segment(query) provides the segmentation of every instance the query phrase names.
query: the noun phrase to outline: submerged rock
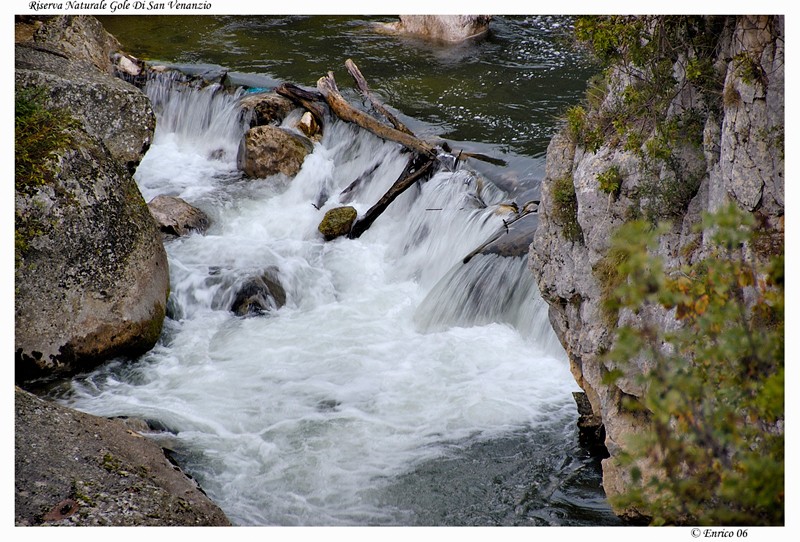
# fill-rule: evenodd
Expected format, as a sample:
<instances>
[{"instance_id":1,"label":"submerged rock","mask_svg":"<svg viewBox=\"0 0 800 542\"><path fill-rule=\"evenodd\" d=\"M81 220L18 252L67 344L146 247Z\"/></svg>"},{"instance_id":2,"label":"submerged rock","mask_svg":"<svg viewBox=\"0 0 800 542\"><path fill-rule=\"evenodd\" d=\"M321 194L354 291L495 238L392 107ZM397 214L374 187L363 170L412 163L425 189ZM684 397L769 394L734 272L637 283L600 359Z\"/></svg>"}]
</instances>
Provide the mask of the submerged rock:
<instances>
[{"instance_id":1,"label":"submerged rock","mask_svg":"<svg viewBox=\"0 0 800 542\"><path fill-rule=\"evenodd\" d=\"M317 228L327 241L349 234L351 228L357 217L357 212L355 208L351 206L346 206L328 210Z\"/></svg>"},{"instance_id":2,"label":"submerged rock","mask_svg":"<svg viewBox=\"0 0 800 542\"><path fill-rule=\"evenodd\" d=\"M208 228L210 221L207 214L178 197L159 195L151 200L148 204L148 208L159 226L162 233L171 236L182 236L187 235L193 231L204 233Z\"/></svg>"},{"instance_id":3,"label":"submerged rock","mask_svg":"<svg viewBox=\"0 0 800 542\"><path fill-rule=\"evenodd\" d=\"M277 279L274 272L268 271L262 275L247 279L238 290L230 310L239 316L261 315L284 306L286 302L286 293L283 287Z\"/></svg>"},{"instance_id":4,"label":"submerged rock","mask_svg":"<svg viewBox=\"0 0 800 542\"><path fill-rule=\"evenodd\" d=\"M311 151L300 137L274 126L258 126L248 130L240 143L237 159L237 167L251 178L264 178L281 173L292 178L299 171L306 157Z\"/></svg>"},{"instance_id":5,"label":"submerged rock","mask_svg":"<svg viewBox=\"0 0 800 542\"><path fill-rule=\"evenodd\" d=\"M453 42L458 42L481 37L487 34L492 16L487 15L401 15L399 22L381 24L380 28L388 32L411 35L432 41Z\"/></svg>"},{"instance_id":6,"label":"submerged rock","mask_svg":"<svg viewBox=\"0 0 800 542\"><path fill-rule=\"evenodd\" d=\"M208 499L196 483L170 462L157 444L125 426L122 422L93 416L42 400L16 387L15 397L15 526L47 525L54 526L159 526L230 525L222 510Z\"/></svg>"}]
</instances>

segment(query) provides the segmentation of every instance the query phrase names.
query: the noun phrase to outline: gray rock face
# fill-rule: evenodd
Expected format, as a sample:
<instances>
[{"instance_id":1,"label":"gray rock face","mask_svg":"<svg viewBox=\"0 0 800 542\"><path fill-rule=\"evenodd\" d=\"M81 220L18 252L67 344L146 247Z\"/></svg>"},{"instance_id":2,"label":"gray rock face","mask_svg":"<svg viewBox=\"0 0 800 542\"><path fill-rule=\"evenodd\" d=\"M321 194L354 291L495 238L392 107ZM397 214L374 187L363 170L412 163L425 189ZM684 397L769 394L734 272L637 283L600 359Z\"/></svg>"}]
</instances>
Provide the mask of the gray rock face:
<instances>
[{"instance_id":1,"label":"gray rock face","mask_svg":"<svg viewBox=\"0 0 800 542\"><path fill-rule=\"evenodd\" d=\"M117 39L108 33L96 18L89 16L60 16L45 19L44 24L39 27L33 36L34 42L38 45L55 49L62 52L71 60L89 62L102 72L109 74L113 74L112 54L123 49Z\"/></svg>"},{"instance_id":2,"label":"gray rock face","mask_svg":"<svg viewBox=\"0 0 800 542\"><path fill-rule=\"evenodd\" d=\"M152 199L148 204L148 208L159 226L162 233L168 236L183 236L195 231L203 233L207 230L210 223L208 216L201 210L189 204L181 198L171 196L159 195Z\"/></svg>"},{"instance_id":3,"label":"gray rock face","mask_svg":"<svg viewBox=\"0 0 800 542\"><path fill-rule=\"evenodd\" d=\"M31 226L17 231L24 243L15 273L15 352L17 380L39 375L86 370L116 355L137 355L152 347L158 338L164 317L168 287L167 259L157 227L128 169L131 164L138 164L152 137L152 112L141 92L84 62L71 60L63 55L17 45L17 88L34 85L47 89L50 107L64 106L81 126L70 129L72 144L56 154L53 180L29 193L15 193L16 219ZM42 28L64 22L58 17L46 21Z\"/></svg>"},{"instance_id":4,"label":"gray rock face","mask_svg":"<svg viewBox=\"0 0 800 542\"><path fill-rule=\"evenodd\" d=\"M151 143L155 127L155 117L147 97L139 90L121 80L101 72L94 66L85 61L67 59L55 54L32 48L25 44L16 46L16 64L15 79L17 87L40 86L48 88L52 106L66 108L79 118L87 131L102 141L115 160L124 165L130 175L134 172Z\"/></svg>"},{"instance_id":5,"label":"gray rock face","mask_svg":"<svg viewBox=\"0 0 800 542\"><path fill-rule=\"evenodd\" d=\"M129 429L120 421L96 417L44 401L17 388L15 394L15 526L47 525L108 526L160 526L229 525L229 521L218 507L210 501L198 486L167 460L162 450L156 443Z\"/></svg>"},{"instance_id":6,"label":"gray rock face","mask_svg":"<svg viewBox=\"0 0 800 542\"><path fill-rule=\"evenodd\" d=\"M237 159L237 166L248 176L254 178L263 178L281 173L292 178L300 169L306 156L312 149L307 148L306 143L299 137L277 127L268 125L254 127L247 131L240 144Z\"/></svg>"},{"instance_id":7,"label":"gray rock face","mask_svg":"<svg viewBox=\"0 0 800 542\"><path fill-rule=\"evenodd\" d=\"M637 156L608 142L593 153L571 143L564 130L550 141L539 209L539 223L529 255L529 264L538 282L540 292L549 305L550 320L569 357L571 371L580 387L585 391L594 413L602 418L606 433L606 445L611 456L603 462L603 485L609 497L624 492L629 481L626 470L615 461L625 439L647 428L647 420L621 407L625 395L641 396L644 391L634 375L610 385L602 380L605 372L614 368L603 363L601 353L610 347L616 327L648 321L665 330L678 326L671 312L658 308L634 314L625 310L611 323L602 310L602 282L599 277L613 232L628 218L631 207L649 204L633 197L645 181ZM734 17L729 19L729 31L719 54L719 62L726 62L726 95L740 98L725 98L721 118L710 117L706 120L702 150L688 146L675 152L685 176L699 178L699 189L679 216L673 216L671 230L661 237L657 253L670 269L705 257L701 236L693 231L704 211L714 211L728 201L735 201L743 208L754 212L782 234L784 206L783 145L783 18ZM577 198L577 221L583 233L581 241L568 241L554 217L554 188L557 179L570 178ZM757 57L769 81L756 78L746 82L732 59L741 53ZM596 177L613 166L619 170L623 181L618 195L610 195L601 191ZM610 82L607 104L619 100L626 82L620 76ZM631 360L639 373L645 373L651 361L644 359ZM676 108L689 99L680 92L672 104ZM637 516L636 510L616 510L619 515ZM644 480L649 477L647 466L642 464Z\"/></svg>"}]
</instances>

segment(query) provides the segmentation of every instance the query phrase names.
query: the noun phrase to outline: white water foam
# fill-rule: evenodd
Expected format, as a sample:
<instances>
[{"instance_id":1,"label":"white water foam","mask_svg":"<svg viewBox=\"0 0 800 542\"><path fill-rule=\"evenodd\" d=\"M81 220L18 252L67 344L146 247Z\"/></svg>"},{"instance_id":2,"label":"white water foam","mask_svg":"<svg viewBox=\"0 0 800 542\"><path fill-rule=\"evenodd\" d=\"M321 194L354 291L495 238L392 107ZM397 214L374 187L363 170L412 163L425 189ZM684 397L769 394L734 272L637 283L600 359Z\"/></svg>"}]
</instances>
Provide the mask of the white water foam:
<instances>
[{"instance_id":1,"label":"white water foam","mask_svg":"<svg viewBox=\"0 0 800 542\"><path fill-rule=\"evenodd\" d=\"M167 243L171 274L170 315L160 344L135 363L111 363L87 378L75 380L67 403L98 415L143 417L169 429L159 437L178 451L186 467L235 523L253 525L396 524L408 514L380 506L380 489L452 445L546 424L571 404L575 385L523 260L481 255L465 266L460 260L502 224L491 208L503 194L485 189L482 196L489 208L469 207L477 189L476 175L468 171L442 172L400 197L361 238L324 241L316 229L324 211L338 205L338 193L359 176L376 168L351 202L362 215L402 172L408 156L392 145L337 121L330 125L295 179L242 180L235 171L235 150L243 128L228 121L238 118L235 94L171 94L162 88L158 133L136 176L144 194L170 193L184 198L210 213L215 223L206 235L195 234ZM228 311L232 290L249 276L274 268L287 293L287 305L267 316L240 318ZM215 113L199 124L194 116L216 99ZM319 211L312 204L325 192L331 196ZM195 106L170 104L172 100L196 100Z\"/></svg>"}]
</instances>

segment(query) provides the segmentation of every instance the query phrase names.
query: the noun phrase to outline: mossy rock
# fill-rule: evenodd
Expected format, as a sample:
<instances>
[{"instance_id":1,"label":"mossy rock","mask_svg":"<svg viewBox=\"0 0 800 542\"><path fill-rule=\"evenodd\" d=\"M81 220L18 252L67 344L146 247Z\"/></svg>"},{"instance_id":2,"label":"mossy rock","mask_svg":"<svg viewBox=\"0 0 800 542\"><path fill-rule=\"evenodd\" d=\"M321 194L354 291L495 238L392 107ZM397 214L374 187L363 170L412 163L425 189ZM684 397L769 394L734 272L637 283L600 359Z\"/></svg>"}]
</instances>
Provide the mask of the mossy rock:
<instances>
[{"instance_id":1,"label":"mossy rock","mask_svg":"<svg viewBox=\"0 0 800 542\"><path fill-rule=\"evenodd\" d=\"M351 206L345 206L332 209L327 211L318 228L326 240L331 240L341 236L349 234L352 226L357 217L357 212L355 208Z\"/></svg>"}]
</instances>

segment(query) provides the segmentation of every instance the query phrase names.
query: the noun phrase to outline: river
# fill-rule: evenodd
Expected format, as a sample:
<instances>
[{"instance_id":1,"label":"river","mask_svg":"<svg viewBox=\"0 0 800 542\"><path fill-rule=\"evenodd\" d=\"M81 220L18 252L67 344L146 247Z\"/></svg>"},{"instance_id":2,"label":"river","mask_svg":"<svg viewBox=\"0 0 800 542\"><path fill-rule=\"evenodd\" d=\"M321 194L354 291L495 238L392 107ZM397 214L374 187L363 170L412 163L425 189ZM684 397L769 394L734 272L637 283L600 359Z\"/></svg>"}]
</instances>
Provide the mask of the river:
<instances>
[{"instance_id":1,"label":"river","mask_svg":"<svg viewBox=\"0 0 800 542\"><path fill-rule=\"evenodd\" d=\"M509 162L507 167L466 164L453 171L442 170L395 201L361 238L324 241L316 229L324 211L338 205L337 194L365 171L375 171L349 202L363 214L400 174L407 160L398 147L341 122L330 123L295 178L246 179L236 170L236 152L244 130L237 102L247 90L225 91L215 86L186 92L164 78L153 78L146 87L159 119L154 141L135 175L146 201L159 194L177 195L210 214L211 230L167 242L171 281L168 315L159 345L136 361L115 360L53 392L62 403L99 415L140 417L157 429L152 434L238 525L619 525L604 499L598 461L578 446L573 391L578 391L524 258L482 254L463 264L463 257L504 226L498 205L535 196L544 168L544 151L565 106L579 101L592 66L564 41L569 19L561 17L498 17L487 41L453 47L439 47L374 32L370 25L381 17L122 17L100 18L133 55L207 70L228 69L231 80L260 89L284 80L310 86L328 70L336 71L341 87L349 86L342 62L354 58L374 88L419 135L444 137L455 147L492 154ZM229 311L235 290L251 277L270 271L286 289L286 305L265 315L243 318ZM322 193L333 194L319 211L313 205Z\"/></svg>"}]
</instances>

